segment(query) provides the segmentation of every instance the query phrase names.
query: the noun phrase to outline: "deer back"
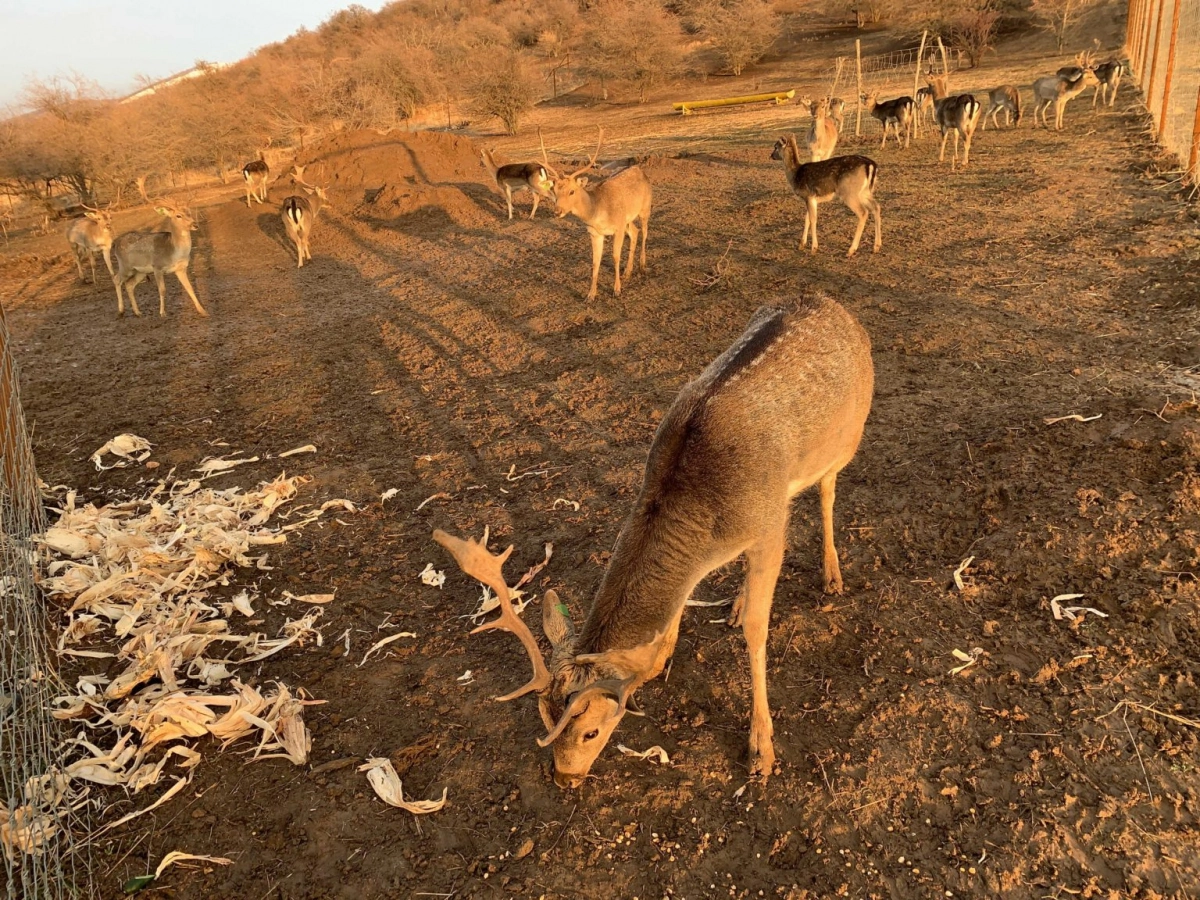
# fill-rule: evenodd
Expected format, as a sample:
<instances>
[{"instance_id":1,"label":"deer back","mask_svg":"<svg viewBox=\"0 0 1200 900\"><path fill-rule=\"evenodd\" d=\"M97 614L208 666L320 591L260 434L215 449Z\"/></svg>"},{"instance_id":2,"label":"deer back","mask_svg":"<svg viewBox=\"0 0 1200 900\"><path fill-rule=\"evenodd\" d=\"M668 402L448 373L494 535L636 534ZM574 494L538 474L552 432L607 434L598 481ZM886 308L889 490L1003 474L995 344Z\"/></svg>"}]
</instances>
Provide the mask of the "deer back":
<instances>
[{"instance_id":1,"label":"deer back","mask_svg":"<svg viewBox=\"0 0 1200 900\"><path fill-rule=\"evenodd\" d=\"M572 213L586 223L589 229L607 236L624 230L630 222L649 215L652 198L651 184L640 167L634 165L596 184L589 184L586 177L565 178L555 182L554 191L560 217Z\"/></svg>"},{"instance_id":2,"label":"deer back","mask_svg":"<svg viewBox=\"0 0 1200 900\"><path fill-rule=\"evenodd\" d=\"M188 264L192 248L191 231L196 229L195 221L187 211L159 207L157 211L165 217L168 230L149 233L129 233L121 236L113 242L112 252L121 271L169 271Z\"/></svg>"}]
</instances>

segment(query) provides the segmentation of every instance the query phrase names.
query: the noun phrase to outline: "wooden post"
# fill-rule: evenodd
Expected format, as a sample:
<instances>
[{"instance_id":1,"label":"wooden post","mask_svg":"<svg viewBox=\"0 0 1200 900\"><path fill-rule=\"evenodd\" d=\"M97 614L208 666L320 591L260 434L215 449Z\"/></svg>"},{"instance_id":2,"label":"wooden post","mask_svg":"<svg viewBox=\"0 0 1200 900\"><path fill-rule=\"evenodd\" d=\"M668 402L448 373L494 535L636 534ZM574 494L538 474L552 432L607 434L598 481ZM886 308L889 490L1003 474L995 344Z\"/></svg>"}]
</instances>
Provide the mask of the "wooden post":
<instances>
[{"instance_id":1,"label":"wooden post","mask_svg":"<svg viewBox=\"0 0 1200 900\"><path fill-rule=\"evenodd\" d=\"M1141 48L1142 28L1149 0L1133 0L1130 19L1127 23L1127 56L1129 60L1131 69L1136 67Z\"/></svg>"},{"instance_id":2,"label":"wooden post","mask_svg":"<svg viewBox=\"0 0 1200 900\"><path fill-rule=\"evenodd\" d=\"M1153 52L1151 58L1151 65L1149 78L1145 87L1145 101L1148 109L1152 99L1153 85L1157 74L1159 54L1159 47L1161 43L1163 19L1166 0L1159 0L1158 10L1156 18L1157 23L1153 38Z\"/></svg>"},{"instance_id":3,"label":"wooden post","mask_svg":"<svg viewBox=\"0 0 1200 900\"><path fill-rule=\"evenodd\" d=\"M1173 16L1164 85L1164 91L1159 121L1158 134L1161 141L1165 131L1176 55L1176 49L1182 0L1174 0Z\"/></svg>"},{"instance_id":4,"label":"wooden post","mask_svg":"<svg viewBox=\"0 0 1200 900\"><path fill-rule=\"evenodd\" d=\"M937 40L941 57L943 69L943 75L948 77L948 66L946 50L939 33ZM947 89L948 87L948 78L947 80Z\"/></svg>"},{"instance_id":5,"label":"wooden post","mask_svg":"<svg viewBox=\"0 0 1200 900\"><path fill-rule=\"evenodd\" d=\"M926 42L928 32L926 28L923 32L920 48L916 62L914 78L914 88L912 96L915 102L917 99L917 93L918 93L924 49ZM915 124L919 123L919 116L914 114ZM914 109L914 113L919 112Z\"/></svg>"},{"instance_id":6,"label":"wooden post","mask_svg":"<svg viewBox=\"0 0 1200 900\"><path fill-rule=\"evenodd\" d=\"M1194 184L1200 183L1200 173L1197 169L1198 157L1200 157L1200 89L1197 93L1195 115L1190 152L1187 170Z\"/></svg>"},{"instance_id":7,"label":"wooden post","mask_svg":"<svg viewBox=\"0 0 1200 900\"><path fill-rule=\"evenodd\" d=\"M855 136L859 137L861 133L862 100L863 88L861 58L861 39L856 39L855 50L856 48L856 117Z\"/></svg>"}]
</instances>

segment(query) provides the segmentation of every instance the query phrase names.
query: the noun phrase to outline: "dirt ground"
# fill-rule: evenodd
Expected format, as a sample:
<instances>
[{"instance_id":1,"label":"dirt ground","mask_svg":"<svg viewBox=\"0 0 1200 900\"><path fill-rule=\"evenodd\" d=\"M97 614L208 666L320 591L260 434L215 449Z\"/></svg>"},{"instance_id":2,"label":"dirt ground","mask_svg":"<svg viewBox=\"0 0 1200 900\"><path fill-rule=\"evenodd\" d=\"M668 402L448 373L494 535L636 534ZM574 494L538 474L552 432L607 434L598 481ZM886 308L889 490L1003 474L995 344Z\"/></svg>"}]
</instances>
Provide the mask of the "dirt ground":
<instances>
[{"instance_id":1,"label":"dirt ground","mask_svg":"<svg viewBox=\"0 0 1200 900\"><path fill-rule=\"evenodd\" d=\"M332 181L334 206L315 231L312 263L298 271L276 215L282 182L269 205L247 209L234 186L194 199L202 214L190 271L212 318L201 321L172 283L167 318L116 319L112 287L80 283L60 238L15 240L0 261L0 285L22 367L24 400L42 478L98 500L139 492L137 470L94 472L87 455L125 430L150 438L163 465L193 466L218 440L255 454L315 443L320 453L286 461L315 479L304 498L351 497L364 511L292 538L261 586L300 594L337 588L323 621L326 646L281 654L259 665L254 681L287 680L329 703L309 710L314 763L306 768L207 751L189 792L95 845L96 880L105 898L173 850L233 857L234 865L205 872L174 869L144 896L191 898L573 897L1180 898L1200 896L1200 407L1200 254L1195 207L1183 204L1149 141L1134 90L1124 86L1111 112L1075 102L1061 134L1027 128L980 132L968 171L938 165L934 138L878 152L875 122L842 145L879 161L884 250L847 261L852 216L832 203L822 209L820 255L798 252L801 213L769 151L780 127L803 127L795 107L672 118L664 109L563 102L538 114L556 153L580 154L601 122L612 136L604 157L643 152L655 193L648 266L614 299L607 257L597 302L584 302L590 263L583 226L544 215L508 222L467 137L347 135L308 151L309 177ZM863 446L840 480L836 516L846 595L822 596L816 498L797 499L769 642L769 679L780 771L764 786L747 783L748 672L743 640L712 608L688 610L670 673L639 692L646 718L626 718L580 791L555 788L533 701L491 702L528 677L525 653L509 636L466 636L479 591L429 539L434 527L515 542L510 582L554 542L555 556L533 587L555 587L581 618L638 486L652 433L680 386L739 335L756 307L826 290L858 316L873 340L877 391ZM390 755L411 797L450 796L444 811L418 819L378 802L354 765L373 755ZM1060 64L1036 47L1006 47L978 73L963 72L955 87L980 89L1012 72L1025 83ZM358 668L385 619L419 635ZM1067 592L1108 616L1056 622L1049 600ZM741 571L734 566L701 584L700 600L732 597ZM279 474L278 460L240 468L215 484L249 484ZM619 755L617 744L667 749L669 767ZM107 819L147 804L114 789L105 798ZM448 571L441 591L417 580L427 562ZM120 216L120 230L152 220L144 209ZM954 650L980 655L959 675ZM775 74L804 79L800 61ZM969 557L960 590L951 575Z\"/></svg>"}]
</instances>

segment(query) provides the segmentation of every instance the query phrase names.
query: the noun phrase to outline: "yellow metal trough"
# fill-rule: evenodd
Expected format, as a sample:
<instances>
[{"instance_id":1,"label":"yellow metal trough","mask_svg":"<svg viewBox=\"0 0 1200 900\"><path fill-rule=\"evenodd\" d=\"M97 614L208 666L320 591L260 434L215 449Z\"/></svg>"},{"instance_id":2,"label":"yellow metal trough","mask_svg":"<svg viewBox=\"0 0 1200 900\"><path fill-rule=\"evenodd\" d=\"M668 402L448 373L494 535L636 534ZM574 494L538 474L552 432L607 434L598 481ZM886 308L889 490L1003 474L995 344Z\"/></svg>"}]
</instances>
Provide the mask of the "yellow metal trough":
<instances>
[{"instance_id":1,"label":"yellow metal trough","mask_svg":"<svg viewBox=\"0 0 1200 900\"><path fill-rule=\"evenodd\" d=\"M673 108L685 115L691 114L694 110L760 102L773 102L779 105L786 103L794 97L795 91L789 90L782 92L772 92L721 99L676 102L672 104Z\"/></svg>"}]
</instances>

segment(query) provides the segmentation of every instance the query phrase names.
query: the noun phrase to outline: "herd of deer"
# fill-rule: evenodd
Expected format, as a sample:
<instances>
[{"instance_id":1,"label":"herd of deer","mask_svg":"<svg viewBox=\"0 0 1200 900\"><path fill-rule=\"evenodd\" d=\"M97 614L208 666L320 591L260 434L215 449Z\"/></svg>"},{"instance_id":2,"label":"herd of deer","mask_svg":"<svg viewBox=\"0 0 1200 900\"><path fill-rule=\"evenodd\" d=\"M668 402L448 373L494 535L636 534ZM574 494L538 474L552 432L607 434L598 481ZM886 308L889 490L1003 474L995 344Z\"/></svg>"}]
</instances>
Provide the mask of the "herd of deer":
<instances>
[{"instance_id":1,"label":"herd of deer","mask_svg":"<svg viewBox=\"0 0 1200 900\"><path fill-rule=\"evenodd\" d=\"M712 571L745 555L747 575L728 621L744 630L751 670L750 773L766 780L775 763L766 680L766 642L773 594L783 559L790 499L818 484L822 514L824 588L838 594L843 587L834 537L833 514L837 476L857 452L874 393L870 339L852 313L819 293L787 308L762 308L739 339L682 390L656 429L635 509L625 522L586 619L577 634L557 593L548 589L542 601L543 630L552 648L548 662L515 608L502 569L513 547L496 556L480 541L464 541L437 529L433 538L451 553L463 571L494 590L501 616L475 630L505 629L518 636L533 664L532 680L499 701L535 693L546 734L538 744L553 747L555 783L566 788L579 786L625 713L639 714L633 692L661 672L674 651L684 606L698 583ZM573 214L585 224L592 244L592 276L588 299L595 299L605 237L613 237L614 293L620 295L624 237L631 241L624 277L630 278L640 237L643 272L652 196L650 181L636 164L621 169L600 182L591 182L604 131L585 166L563 175L550 164L543 142L541 162L499 164L488 149L481 156L513 215L512 194L525 190L533 194L532 219L542 198L553 202L560 218ZM805 141L812 161L804 162L794 134L778 139L770 158L783 161L791 190L806 203L804 237L817 250L817 205L837 196L859 220L848 255L856 253L869 217L875 217L874 251L881 247L880 207L874 196L878 166L865 156L832 156L843 124L844 104L838 100L806 101L814 118ZM162 206L168 231L112 238L109 211L93 209L67 233L83 278L82 258L101 251L110 270L123 314L122 288L139 315L132 289L150 273L156 278L163 315L164 273L174 272L202 315L206 315L186 277L194 223L187 211ZM949 134L955 134L954 167L962 135L966 167L976 124L1002 110L1020 123L1021 93L1009 84L990 92L986 109L970 94L949 95L945 76L929 75L919 95L882 102L872 92L861 99L885 130L907 146L927 111L942 134L941 162ZM1119 62L1097 66L1081 55L1076 65L1034 82L1035 118L1055 105L1055 128L1061 128L1064 105L1091 84L1111 107L1122 72ZM308 237L326 198L324 189L305 184L299 166L294 175L307 196L288 196L280 209L285 229L297 248L298 267L309 258ZM243 168L248 202L266 203L269 168L261 157Z\"/></svg>"}]
</instances>

